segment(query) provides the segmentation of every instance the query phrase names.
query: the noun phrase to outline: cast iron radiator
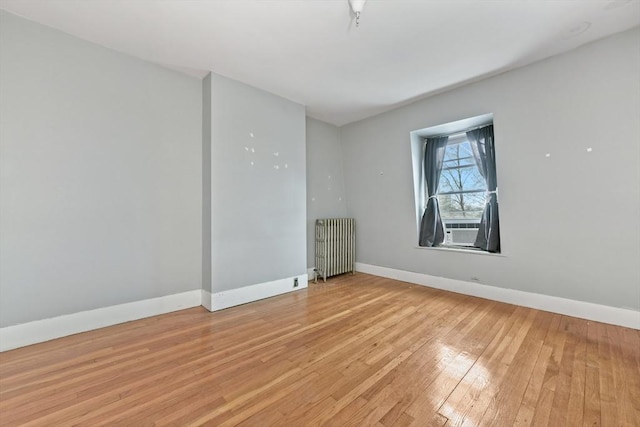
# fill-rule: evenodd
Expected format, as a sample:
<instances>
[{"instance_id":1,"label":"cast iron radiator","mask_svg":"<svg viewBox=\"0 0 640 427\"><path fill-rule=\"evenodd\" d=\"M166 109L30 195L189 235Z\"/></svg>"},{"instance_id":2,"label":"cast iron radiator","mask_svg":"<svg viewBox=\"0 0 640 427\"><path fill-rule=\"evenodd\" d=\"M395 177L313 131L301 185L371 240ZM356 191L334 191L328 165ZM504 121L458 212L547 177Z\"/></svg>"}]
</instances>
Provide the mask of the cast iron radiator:
<instances>
[{"instance_id":1,"label":"cast iron radiator","mask_svg":"<svg viewBox=\"0 0 640 427\"><path fill-rule=\"evenodd\" d=\"M315 225L315 259L314 280L317 281L317 277L322 277L326 283L327 277L349 272L355 273L355 220L352 218L327 218L323 219L317 219Z\"/></svg>"}]
</instances>

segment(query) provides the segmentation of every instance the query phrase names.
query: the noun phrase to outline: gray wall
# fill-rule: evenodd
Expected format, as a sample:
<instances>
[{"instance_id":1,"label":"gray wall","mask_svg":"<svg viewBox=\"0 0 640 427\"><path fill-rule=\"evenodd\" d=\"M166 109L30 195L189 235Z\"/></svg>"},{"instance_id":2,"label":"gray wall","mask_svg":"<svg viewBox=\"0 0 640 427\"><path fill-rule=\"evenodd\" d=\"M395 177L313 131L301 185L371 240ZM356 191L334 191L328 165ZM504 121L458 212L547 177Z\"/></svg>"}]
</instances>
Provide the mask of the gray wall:
<instances>
[{"instance_id":1,"label":"gray wall","mask_svg":"<svg viewBox=\"0 0 640 427\"><path fill-rule=\"evenodd\" d=\"M203 289L217 292L300 275L306 273L306 219L305 110L303 106L258 89L212 73L210 77L211 127L210 157L211 181L211 287L203 283Z\"/></svg>"},{"instance_id":2,"label":"gray wall","mask_svg":"<svg viewBox=\"0 0 640 427\"><path fill-rule=\"evenodd\" d=\"M640 31L636 28L538 63L442 94L342 128L341 135L346 166L345 177L350 212L358 223L358 262L468 281L473 277L486 284L614 306L640 309L640 142ZM495 121L503 257L449 252L430 249L417 249L417 238L409 131L493 112Z\"/></svg>"},{"instance_id":3,"label":"gray wall","mask_svg":"<svg viewBox=\"0 0 640 427\"><path fill-rule=\"evenodd\" d=\"M336 126L307 117L306 124L306 142L307 156L306 160L307 170L306 180L307 192L307 268L315 268L314 246L315 238L314 226L316 218L341 217L347 217L347 200L345 194L343 170L343 159L340 140L340 130Z\"/></svg>"},{"instance_id":4,"label":"gray wall","mask_svg":"<svg viewBox=\"0 0 640 427\"><path fill-rule=\"evenodd\" d=\"M0 11L0 236L0 327L96 308L199 289L201 280L201 81L98 46Z\"/></svg>"},{"instance_id":5,"label":"gray wall","mask_svg":"<svg viewBox=\"0 0 640 427\"><path fill-rule=\"evenodd\" d=\"M209 74L203 79L202 94L203 105L202 112L202 219L202 283L201 288L211 293L212 273L211 252L212 248L211 243L211 170L212 163L211 152L211 74Z\"/></svg>"}]
</instances>

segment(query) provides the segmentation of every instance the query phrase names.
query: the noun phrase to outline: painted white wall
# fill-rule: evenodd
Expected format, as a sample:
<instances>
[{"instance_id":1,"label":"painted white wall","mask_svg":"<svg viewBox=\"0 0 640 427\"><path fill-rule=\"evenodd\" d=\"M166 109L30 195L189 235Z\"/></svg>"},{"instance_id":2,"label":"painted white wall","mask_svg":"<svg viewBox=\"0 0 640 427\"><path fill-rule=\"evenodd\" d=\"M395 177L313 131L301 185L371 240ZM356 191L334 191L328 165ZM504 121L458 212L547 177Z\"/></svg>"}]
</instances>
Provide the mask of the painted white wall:
<instances>
[{"instance_id":1,"label":"painted white wall","mask_svg":"<svg viewBox=\"0 0 640 427\"><path fill-rule=\"evenodd\" d=\"M306 274L306 213L305 110L303 106L258 89L212 73L210 77L211 129L210 149L211 181L210 185L211 253L211 284L203 284L203 290L215 293Z\"/></svg>"},{"instance_id":2,"label":"painted white wall","mask_svg":"<svg viewBox=\"0 0 640 427\"><path fill-rule=\"evenodd\" d=\"M483 284L617 307L640 309L640 186L640 30L636 28L520 69L438 95L372 118L341 127L349 215L355 216L358 226L358 262L465 281L475 278ZM480 115L494 113L503 257L418 248L409 135L411 131Z\"/></svg>"},{"instance_id":3,"label":"painted white wall","mask_svg":"<svg viewBox=\"0 0 640 427\"><path fill-rule=\"evenodd\" d=\"M200 289L201 276L201 81L98 46L6 13L0 12L0 316L0 327Z\"/></svg>"},{"instance_id":4,"label":"painted white wall","mask_svg":"<svg viewBox=\"0 0 640 427\"><path fill-rule=\"evenodd\" d=\"M342 217L347 217L347 201L345 193L343 167L343 160L340 137L340 130L336 126L307 117L306 122L306 144L307 156L306 160L307 172L306 178L307 192L307 265L309 269L315 268L315 220L319 218Z\"/></svg>"}]
</instances>

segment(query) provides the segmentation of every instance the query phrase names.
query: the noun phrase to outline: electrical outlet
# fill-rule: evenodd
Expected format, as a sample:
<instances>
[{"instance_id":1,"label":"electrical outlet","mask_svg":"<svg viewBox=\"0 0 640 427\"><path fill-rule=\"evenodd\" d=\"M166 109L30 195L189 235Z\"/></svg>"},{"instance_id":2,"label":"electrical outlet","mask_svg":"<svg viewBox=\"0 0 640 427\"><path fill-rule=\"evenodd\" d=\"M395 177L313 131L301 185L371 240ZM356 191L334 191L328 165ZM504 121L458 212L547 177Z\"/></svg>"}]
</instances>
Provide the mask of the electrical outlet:
<instances>
[{"instance_id":1,"label":"electrical outlet","mask_svg":"<svg viewBox=\"0 0 640 427\"><path fill-rule=\"evenodd\" d=\"M298 278L296 278L298 277L294 278L293 286L294 288L298 287Z\"/></svg>"}]
</instances>

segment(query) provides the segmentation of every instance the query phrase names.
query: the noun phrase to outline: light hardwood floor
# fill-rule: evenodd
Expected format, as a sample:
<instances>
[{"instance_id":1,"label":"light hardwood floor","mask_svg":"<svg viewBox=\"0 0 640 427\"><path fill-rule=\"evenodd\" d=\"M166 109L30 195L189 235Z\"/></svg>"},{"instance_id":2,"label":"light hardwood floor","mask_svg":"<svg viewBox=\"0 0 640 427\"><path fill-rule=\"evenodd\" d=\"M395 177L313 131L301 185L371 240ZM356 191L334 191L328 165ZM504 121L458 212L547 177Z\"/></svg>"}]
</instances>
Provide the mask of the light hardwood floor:
<instances>
[{"instance_id":1,"label":"light hardwood floor","mask_svg":"<svg viewBox=\"0 0 640 427\"><path fill-rule=\"evenodd\" d=\"M308 289L210 314L201 307L106 328L0 354L0 425L119 425L318 426L455 426L459 425L622 426L640 425L640 335L638 331L436 290L363 274L335 277L326 284L310 284Z\"/></svg>"}]
</instances>

